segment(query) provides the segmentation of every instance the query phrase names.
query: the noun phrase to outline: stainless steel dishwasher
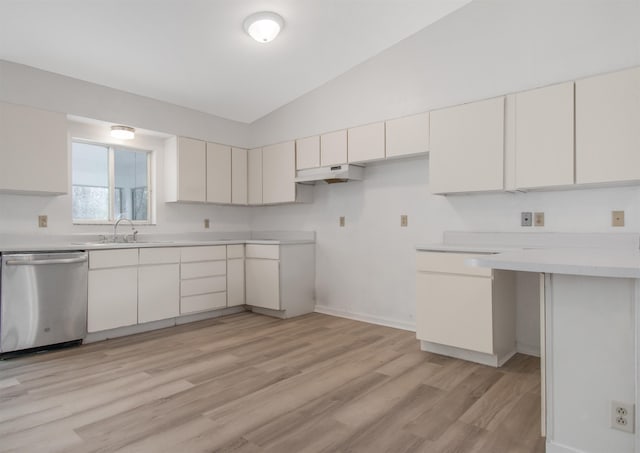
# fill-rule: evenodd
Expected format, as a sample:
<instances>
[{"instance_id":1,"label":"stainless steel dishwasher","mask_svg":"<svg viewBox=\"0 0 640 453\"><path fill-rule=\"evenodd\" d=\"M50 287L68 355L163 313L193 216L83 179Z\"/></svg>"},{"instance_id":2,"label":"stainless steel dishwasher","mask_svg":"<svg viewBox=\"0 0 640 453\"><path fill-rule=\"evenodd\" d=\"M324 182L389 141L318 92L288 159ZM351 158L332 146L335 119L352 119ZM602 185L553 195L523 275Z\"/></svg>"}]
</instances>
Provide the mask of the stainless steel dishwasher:
<instances>
[{"instance_id":1,"label":"stainless steel dishwasher","mask_svg":"<svg viewBox=\"0 0 640 453\"><path fill-rule=\"evenodd\" d=\"M0 354L10 352L52 345L81 341L86 335L87 302L88 290L88 258L86 252L48 252L44 253L14 253L2 255L0 290Z\"/></svg>"}]
</instances>

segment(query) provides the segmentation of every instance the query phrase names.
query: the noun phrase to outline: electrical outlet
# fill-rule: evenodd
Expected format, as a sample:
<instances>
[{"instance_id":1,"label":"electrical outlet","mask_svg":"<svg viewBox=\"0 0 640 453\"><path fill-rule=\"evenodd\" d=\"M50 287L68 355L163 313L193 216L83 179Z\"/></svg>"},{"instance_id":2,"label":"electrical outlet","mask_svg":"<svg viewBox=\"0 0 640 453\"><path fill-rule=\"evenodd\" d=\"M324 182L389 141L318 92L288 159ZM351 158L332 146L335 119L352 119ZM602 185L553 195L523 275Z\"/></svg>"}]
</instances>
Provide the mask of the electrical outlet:
<instances>
[{"instance_id":1,"label":"electrical outlet","mask_svg":"<svg viewBox=\"0 0 640 453\"><path fill-rule=\"evenodd\" d=\"M403 227L407 227L408 225L408 216L406 215L401 215L400 218L400 226Z\"/></svg>"},{"instance_id":2,"label":"electrical outlet","mask_svg":"<svg viewBox=\"0 0 640 453\"><path fill-rule=\"evenodd\" d=\"M525 227L529 227L532 226L532 213L530 212L521 212L521 226Z\"/></svg>"},{"instance_id":3,"label":"electrical outlet","mask_svg":"<svg viewBox=\"0 0 640 453\"><path fill-rule=\"evenodd\" d=\"M534 212L533 222L535 227L540 227L544 226L544 221L545 223L544 216L544 212Z\"/></svg>"},{"instance_id":4,"label":"electrical outlet","mask_svg":"<svg viewBox=\"0 0 640 453\"><path fill-rule=\"evenodd\" d=\"M210 227L210 219L204 219L204 227L205 229L209 229Z\"/></svg>"},{"instance_id":5,"label":"electrical outlet","mask_svg":"<svg viewBox=\"0 0 640 453\"><path fill-rule=\"evenodd\" d=\"M38 218L38 226L41 228L47 228L48 226L48 216L46 215L39 215Z\"/></svg>"},{"instance_id":6,"label":"electrical outlet","mask_svg":"<svg viewBox=\"0 0 640 453\"><path fill-rule=\"evenodd\" d=\"M631 433L635 433L635 405L630 403L626 403L618 401L611 401L611 428Z\"/></svg>"},{"instance_id":7,"label":"electrical outlet","mask_svg":"<svg viewBox=\"0 0 640 453\"><path fill-rule=\"evenodd\" d=\"M345 225L345 216L340 216L339 219L339 225L340 227L344 227Z\"/></svg>"},{"instance_id":8,"label":"electrical outlet","mask_svg":"<svg viewBox=\"0 0 640 453\"><path fill-rule=\"evenodd\" d=\"M625 221L624 211L612 211L612 226L615 227L624 227Z\"/></svg>"}]
</instances>

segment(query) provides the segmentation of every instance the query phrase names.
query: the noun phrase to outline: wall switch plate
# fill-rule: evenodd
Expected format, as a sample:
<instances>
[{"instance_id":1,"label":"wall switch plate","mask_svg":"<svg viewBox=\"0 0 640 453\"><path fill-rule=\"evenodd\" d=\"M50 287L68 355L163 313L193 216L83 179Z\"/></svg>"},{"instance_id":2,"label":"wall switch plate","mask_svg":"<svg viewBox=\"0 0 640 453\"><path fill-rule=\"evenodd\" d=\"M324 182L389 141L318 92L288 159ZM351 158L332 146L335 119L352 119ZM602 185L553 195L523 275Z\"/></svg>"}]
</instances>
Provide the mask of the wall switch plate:
<instances>
[{"instance_id":1,"label":"wall switch plate","mask_svg":"<svg viewBox=\"0 0 640 453\"><path fill-rule=\"evenodd\" d=\"M48 226L48 216L46 215L39 215L38 218L38 226L41 228L47 228Z\"/></svg>"},{"instance_id":2,"label":"wall switch plate","mask_svg":"<svg viewBox=\"0 0 640 453\"><path fill-rule=\"evenodd\" d=\"M612 211L612 226L615 227L624 227L625 221L624 215L624 211Z\"/></svg>"},{"instance_id":3,"label":"wall switch plate","mask_svg":"<svg viewBox=\"0 0 640 453\"><path fill-rule=\"evenodd\" d=\"M635 433L635 405L631 403L627 403L618 401L611 401L611 428L631 433Z\"/></svg>"},{"instance_id":4,"label":"wall switch plate","mask_svg":"<svg viewBox=\"0 0 640 453\"><path fill-rule=\"evenodd\" d=\"M345 216L340 216L339 219L339 225L340 227L344 227L345 225Z\"/></svg>"},{"instance_id":5,"label":"wall switch plate","mask_svg":"<svg viewBox=\"0 0 640 453\"><path fill-rule=\"evenodd\" d=\"M204 219L204 227L205 229L209 229L210 227L210 219Z\"/></svg>"},{"instance_id":6,"label":"wall switch plate","mask_svg":"<svg viewBox=\"0 0 640 453\"><path fill-rule=\"evenodd\" d=\"M525 227L529 227L532 226L532 213L530 212L521 212L521 226Z\"/></svg>"},{"instance_id":7,"label":"wall switch plate","mask_svg":"<svg viewBox=\"0 0 640 453\"><path fill-rule=\"evenodd\" d=\"M408 216L406 215L401 215L400 218L400 226L403 227L407 227L408 225Z\"/></svg>"},{"instance_id":8,"label":"wall switch plate","mask_svg":"<svg viewBox=\"0 0 640 453\"><path fill-rule=\"evenodd\" d=\"M539 227L545 226L544 225L544 221L545 223L544 216L544 212L534 212L533 220L534 226Z\"/></svg>"}]
</instances>

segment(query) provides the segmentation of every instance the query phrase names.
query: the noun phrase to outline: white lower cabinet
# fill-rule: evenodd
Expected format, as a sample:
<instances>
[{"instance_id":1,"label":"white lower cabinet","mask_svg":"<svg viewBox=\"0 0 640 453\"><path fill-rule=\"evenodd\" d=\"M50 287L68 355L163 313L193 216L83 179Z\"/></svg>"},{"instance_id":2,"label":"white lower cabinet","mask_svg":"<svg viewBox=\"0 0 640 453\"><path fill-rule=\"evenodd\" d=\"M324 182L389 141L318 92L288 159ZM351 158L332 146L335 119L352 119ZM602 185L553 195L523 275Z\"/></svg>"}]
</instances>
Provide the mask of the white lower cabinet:
<instances>
[{"instance_id":1,"label":"white lower cabinet","mask_svg":"<svg viewBox=\"0 0 640 453\"><path fill-rule=\"evenodd\" d=\"M513 272L467 267L463 262L474 255L459 253L425 252L418 251L417 256L417 282L416 331L422 350L448 355L494 366L500 366L514 354L516 345L515 328L515 276Z\"/></svg>"},{"instance_id":2,"label":"white lower cabinet","mask_svg":"<svg viewBox=\"0 0 640 453\"><path fill-rule=\"evenodd\" d=\"M223 308L227 307L226 268L226 245L216 246L181 247L180 313L187 314Z\"/></svg>"},{"instance_id":3,"label":"white lower cabinet","mask_svg":"<svg viewBox=\"0 0 640 453\"><path fill-rule=\"evenodd\" d=\"M138 287L138 323L142 323L171 318L179 316L180 290L180 249L167 247L165 248L144 248L139 250Z\"/></svg>"},{"instance_id":4,"label":"white lower cabinet","mask_svg":"<svg viewBox=\"0 0 640 453\"><path fill-rule=\"evenodd\" d=\"M227 245L227 307L240 306L245 304L245 273L244 244Z\"/></svg>"},{"instance_id":5,"label":"white lower cabinet","mask_svg":"<svg viewBox=\"0 0 640 453\"><path fill-rule=\"evenodd\" d=\"M89 333L137 324L138 320L138 249L127 249L125 250L112 250L90 251L89 256L87 329Z\"/></svg>"},{"instance_id":6,"label":"white lower cabinet","mask_svg":"<svg viewBox=\"0 0 640 453\"><path fill-rule=\"evenodd\" d=\"M312 312L315 306L314 286L315 282L315 249L314 244L283 244L279 245L247 244L245 265L246 275L246 304L252 306L254 311L285 318L296 316Z\"/></svg>"}]
</instances>

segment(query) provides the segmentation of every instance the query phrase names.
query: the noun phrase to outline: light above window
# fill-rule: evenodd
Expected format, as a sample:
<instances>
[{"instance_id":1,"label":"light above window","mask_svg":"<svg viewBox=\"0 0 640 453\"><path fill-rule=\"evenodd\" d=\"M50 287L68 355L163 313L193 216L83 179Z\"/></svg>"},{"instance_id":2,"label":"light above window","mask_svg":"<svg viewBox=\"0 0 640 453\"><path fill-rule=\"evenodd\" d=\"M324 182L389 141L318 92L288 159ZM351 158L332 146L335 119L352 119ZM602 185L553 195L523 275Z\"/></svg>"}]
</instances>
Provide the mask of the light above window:
<instances>
[{"instance_id":1,"label":"light above window","mask_svg":"<svg viewBox=\"0 0 640 453\"><path fill-rule=\"evenodd\" d=\"M135 129L131 127L119 125L111 126L111 137L119 139L128 140L135 138Z\"/></svg>"},{"instance_id":2,"label":"light above window","mask_svg":"<svg viewBox=\"0 0 640 453\"><path fill-rule=\"evenodd\" d=\"M284 21L281 16L273 12L259 12L247 17L244 22L244 29L252 38L261 43L266 43L271 41L277 37L284 25Z\"/></svg>"}]
</instances>

